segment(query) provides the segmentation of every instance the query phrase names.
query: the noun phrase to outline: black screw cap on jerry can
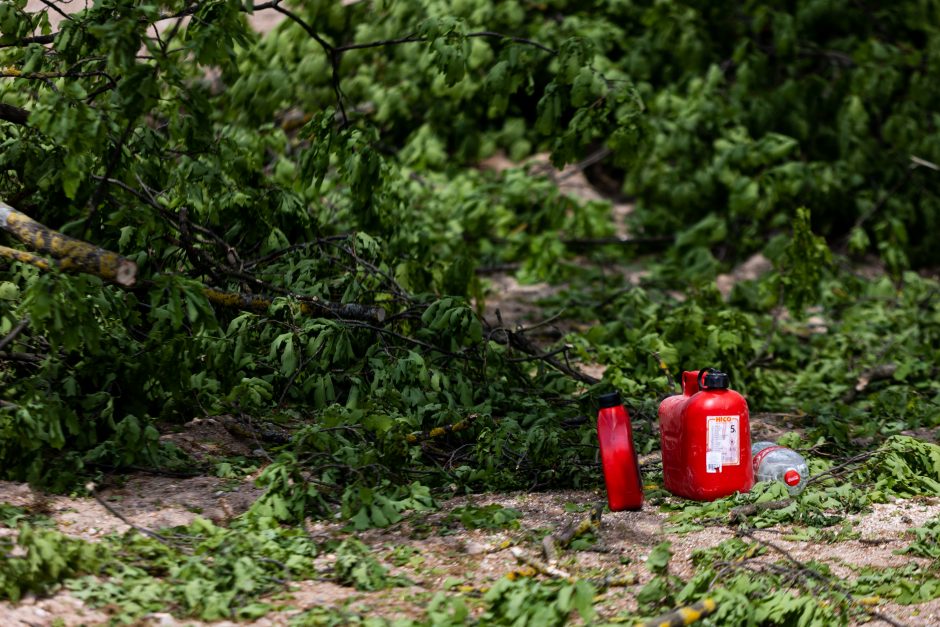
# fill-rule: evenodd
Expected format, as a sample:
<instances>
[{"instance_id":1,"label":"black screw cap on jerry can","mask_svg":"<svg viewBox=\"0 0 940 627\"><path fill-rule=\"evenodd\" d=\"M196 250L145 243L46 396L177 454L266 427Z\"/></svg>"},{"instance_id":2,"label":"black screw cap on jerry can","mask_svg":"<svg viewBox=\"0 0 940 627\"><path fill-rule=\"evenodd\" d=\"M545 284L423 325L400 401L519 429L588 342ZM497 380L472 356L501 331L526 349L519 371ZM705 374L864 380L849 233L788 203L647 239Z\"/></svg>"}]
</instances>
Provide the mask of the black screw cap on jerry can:
<instances>
[{"instance_id":1,"label":"black screw cap on jerry can","mask_svg":"<svg viewBox=\"0 0 940 627\"><path fill-rule=\"evenodd\" d=\"M715 369L708 368L702 370L699 376L699 389L730 389L730 378L727 374Z\"/></svg>"},{"instance_id":2,"label":"black screw cap on jerry can","mask_svg":"<svg viewBox=\"0 0 940 627\"><path fill-rule=\"evenodd\" d=\"M619 393L615 391L610 393L603 394L597 397L600 409L615 407L622 403L622 401Z\"/></svg>"}]
</instances>

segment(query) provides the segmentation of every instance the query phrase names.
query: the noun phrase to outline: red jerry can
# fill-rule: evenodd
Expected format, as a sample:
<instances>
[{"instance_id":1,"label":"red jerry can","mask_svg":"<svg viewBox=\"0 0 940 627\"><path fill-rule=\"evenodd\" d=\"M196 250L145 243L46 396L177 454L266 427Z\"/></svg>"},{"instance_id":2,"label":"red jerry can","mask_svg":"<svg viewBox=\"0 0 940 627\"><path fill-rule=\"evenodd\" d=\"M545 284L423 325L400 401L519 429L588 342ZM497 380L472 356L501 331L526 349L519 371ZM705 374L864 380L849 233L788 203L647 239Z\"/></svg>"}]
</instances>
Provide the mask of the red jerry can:
<instances>
[{"instance_id":1,"label":"red jerry can","mask_svg":"<svg viewBox=\"0 0 940 627\"><path fill-rule=\"evenodd\" d=\"M665 488L675 495L697 500L710 501L738 492L748 492L754 484L752 465L748 407L744 397L729 388L729 376L712 368L699 371L685 371L682 376L683 394L671 396L663 400L659 408L663 470Z\"/></svg>"},{"instance_id":2,"label":"red jerry can","mask_svg":"<svg viewBox=\"0 0 940 627\"><path fill-rule=\"evenodd\" d=\"M608 497L608 504L611 511L638 510L642 508L643 492L636 451L633 442L630 418L617 392L601 395L598 399L600 408L598 415L597 426L601 457Z\"/></svg>"}]
</instances>

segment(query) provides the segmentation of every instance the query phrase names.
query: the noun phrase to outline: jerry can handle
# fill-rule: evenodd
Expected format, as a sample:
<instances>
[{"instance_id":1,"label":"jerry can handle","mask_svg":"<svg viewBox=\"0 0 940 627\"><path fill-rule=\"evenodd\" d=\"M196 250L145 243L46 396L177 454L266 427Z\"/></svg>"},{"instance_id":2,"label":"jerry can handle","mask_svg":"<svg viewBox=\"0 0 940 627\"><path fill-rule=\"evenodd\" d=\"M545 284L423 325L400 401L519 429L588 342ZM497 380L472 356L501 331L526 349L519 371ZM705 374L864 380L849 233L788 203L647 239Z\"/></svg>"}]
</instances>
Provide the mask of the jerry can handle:
<instances>
[{"instance_id":1,"label":"jerry can handle","mask_svg":"<svg viewBox=\"0 0 940 627\"><path fill-rule=\"evenodd\" d=\"M711 389L728 389L730 382L728 375L718 369L709 367L699 371L697 379L697 385L700 390ZM711 383L707 388L705 382L709 375L713 375Z\"/></svg>"},{"instance_id":2,"label":"jerry can handle","mask_svg":"<svg viewBox=\"0 0 940 627\"><path fill-rule=\"evenodd\" d=\"M704 387L704 378L707 373L712 372L719 372L716 368L706 367L708 368L701 369L698 373L697 379L697 383L699 390L703 390L707 388Z\"/></svg>"}]
</instances>

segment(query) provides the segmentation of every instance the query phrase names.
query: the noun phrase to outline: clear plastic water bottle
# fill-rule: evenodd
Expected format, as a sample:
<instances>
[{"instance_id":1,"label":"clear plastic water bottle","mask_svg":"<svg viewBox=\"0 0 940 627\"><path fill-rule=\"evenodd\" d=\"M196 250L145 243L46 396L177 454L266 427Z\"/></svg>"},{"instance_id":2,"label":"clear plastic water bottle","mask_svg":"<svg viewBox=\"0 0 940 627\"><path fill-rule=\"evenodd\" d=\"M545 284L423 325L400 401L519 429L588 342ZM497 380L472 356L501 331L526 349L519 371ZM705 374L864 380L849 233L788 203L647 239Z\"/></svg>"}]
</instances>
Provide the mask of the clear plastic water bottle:
<instances>
[{"instance_id":1,"label":"clear plastic water bottle","mask_svg":"<svg viewBox=\"0 0 940 627\"><path fill-rule=\"evenodd\" d=\"M793 495L800 493L809 477L809 470L805 459L797 452L769 441L754 442L751 448L755 482L766 481L782 481L787 485L789 493Z\"/></svg>"}]
</instances>

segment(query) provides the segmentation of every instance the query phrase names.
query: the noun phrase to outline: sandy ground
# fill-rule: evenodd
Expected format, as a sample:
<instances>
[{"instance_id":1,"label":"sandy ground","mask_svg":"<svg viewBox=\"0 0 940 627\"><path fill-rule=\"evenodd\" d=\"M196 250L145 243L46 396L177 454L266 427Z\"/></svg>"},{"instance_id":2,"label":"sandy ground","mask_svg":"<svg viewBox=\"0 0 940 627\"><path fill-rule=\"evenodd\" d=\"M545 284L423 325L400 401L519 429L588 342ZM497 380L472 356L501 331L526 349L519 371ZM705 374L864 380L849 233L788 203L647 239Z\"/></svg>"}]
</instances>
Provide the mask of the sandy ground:
<instances>
[{"instance_id":1,"label":"sandy ground","mask_svg":"<svg viewBox=\"0 0 940 627\"><path fill-rule=\"evenodd\" d=\"M411 518L386 529L374 529L356 534L393 573L409 578L414 585L373 592L360 592L327 580L292 582L277 598L287 609L275 611L250 624L263 626L286 625L296 614L314 607L336 608L362 615L422 618L429 598L440 591L463 594L469 604L479 606L479 598L488 587L518 566L509 548L520 547L530 555L541 558L540 537L583 518L589 506L605 499L602 491L560 490L538 493L511 493L462 496L445 501L439 511ZM148 529L187 524L200 515L222 524L246 510L260 493L249 476L239 480L203 476L180 478L139 474L106 480L98 489L99 497L121 516L113 514L93 499L40 494L21 483L0 482L0 501L50 515L61 532L94 542L111 533L125 533L131 525ZM668 513L648 504L642 511L606 513L594 544L586 550L562 552L559 566L577 577L637 577L637 585L608 588L596 604L601 620L618 620L636 610L635 594L651 576L643 564L652 549L665 540L672 543L671 573L687 580L693 572L691 557L695 550L712 547L733 536L733 529L720 525L681 535L671 532L667 522ZM791 530L775 528L756 532L756 538L773 543L801 562L816 560L827 564L837 578L851 579L861 567L887 568L924 560L894 553L911 542L908 530L940 515L940 499L917 499L875 505L870 512L848 519L852 534L842 541L797 541L787 537ZM0 603L0 626L107 625L108 612L88 607L63 590L45 599L28 597L17 604ZM194 420L181 431L163 436L199 459L242 453L244 446L215 419ZM447 518L455 507L493 504L521 511L519 529L467 530ZM911 607L882 601L874 609L903 624L914 626L940 625L940 600ZM796 426L780 415L756 414L752 427L756 438L774 438ZM318 541L347 535L339 522L307 521L307 531ZM166 611L148 616L141 625L203 625L202 621L179 621ZM316 558L317 571L329 574L336 556L327 554ZM770 553L757 559L767 563L781 561L782 556ZM14 532L0 528L0 535Z\"/></svg>"},{"instance_id":2,"label":"sandy ground","mask_svg":"<svg viewBox=\"0 0 940 627\"><path fill-rule=\"evenodd\" d=\"M578 511L604 498L601 492L569 490L533 494L519 493L466 496L445 501L441 511L383 529L374 529L358 534L380 560L391 566L394 551L401 555L403 546L411 547L409 563L391 569L415 582L413 586L366 593L325 581L308 581L291 584L281 600L294 609L274 612L250 625L285 625L294 614L314 606L332 607L384 616L421 616L428 598L434 592L458 586L472 599L518 565L508 548L517 545L533 556L540 556L540 536L586 516ZM594 546L587 550L563 553L558 566L581 577L638 575L638 585L609 588L596 606L602 619L614 619L636 609L634 595L651 576L643 565L652 548L666 540L672 541L671 573L687 579L692 573L691 556L694 550L711 547L734 535L727 527L713 527L680 536L667 531L666 514L648 506L640 512L606 513ZM940 502L923 500L900 501L875 506L871 512L849 519L857 538L834 543L791 541L779 528L757 532L757 537L774 543L800 562L815 560L828 564L837 578L851 578L857 569L868 566L884 568L923 560L893 553L910 542L906 531L940 514ZM209 477L182 479L136 475L120 486L101 489L101 496L134 525L150 528L187 523L196 515L192 509L213 510L226 497L235 513L244 510L258 492L247 482L229 482ZM41 504L63 532L93 541L108 533L125 531L127 526L91 499L39 495L20 483L0 482L0 502L29 507ZM0 603L0 625L52 625L57 619L64 625L106 624L107 613L87 607L66 592L44 599L28 598L18 604ZM520 529L496 530L471 530L445 525L448 511L469 504L483 506L495 503L522 512ZM875 609L909 626L940 625L940 603L932 602L914 607L881 602ZM311 521L307 529L315 538L342 535L341 524ZM143 625L204 624L197 621L178 621L166 612L149 616ZM318 568L329 571L334 555L317 557ZM760 559L774 563L782 558L768 554Z\"/></svg>"}]
</instances>

